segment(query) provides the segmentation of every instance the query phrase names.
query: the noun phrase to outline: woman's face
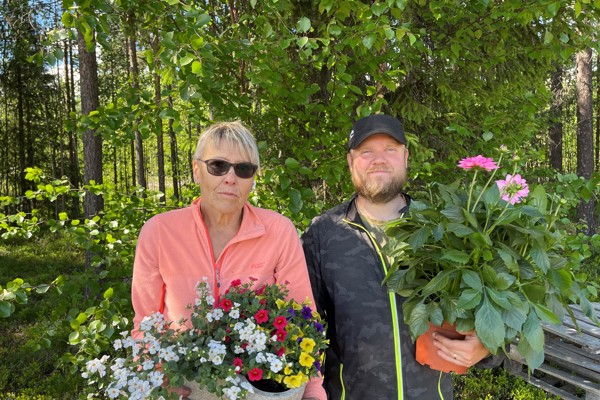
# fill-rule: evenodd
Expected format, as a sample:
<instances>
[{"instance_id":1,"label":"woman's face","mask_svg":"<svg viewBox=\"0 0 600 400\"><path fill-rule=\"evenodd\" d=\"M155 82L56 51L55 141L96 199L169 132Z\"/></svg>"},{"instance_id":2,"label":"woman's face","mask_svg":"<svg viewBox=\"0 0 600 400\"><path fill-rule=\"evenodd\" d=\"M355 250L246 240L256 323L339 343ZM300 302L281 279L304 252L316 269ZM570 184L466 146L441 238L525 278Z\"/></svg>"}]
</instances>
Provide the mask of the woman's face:
<instances>
[{"instance_id":1,"label":"woman's face","mask_svg":"<svg viewBox=\"0 0 600 400\"><path fill-rule=\"evenodd\" d=\"M208 207L222 214L233 215L240 213L250 193L254 181L253 177L245 179L237 176L232 166L225 175L219 176L212 175L208 172L206 163L198 160L193 160L193 167L194 176L200 187L202 196L202 208ZM251 162L250 158L229 143L224 142L218 147L211 143L208 144L204 152L203 159L205 161L216 159L226 161L233 164L244 162Z\"/></svg>"}]
</instances>

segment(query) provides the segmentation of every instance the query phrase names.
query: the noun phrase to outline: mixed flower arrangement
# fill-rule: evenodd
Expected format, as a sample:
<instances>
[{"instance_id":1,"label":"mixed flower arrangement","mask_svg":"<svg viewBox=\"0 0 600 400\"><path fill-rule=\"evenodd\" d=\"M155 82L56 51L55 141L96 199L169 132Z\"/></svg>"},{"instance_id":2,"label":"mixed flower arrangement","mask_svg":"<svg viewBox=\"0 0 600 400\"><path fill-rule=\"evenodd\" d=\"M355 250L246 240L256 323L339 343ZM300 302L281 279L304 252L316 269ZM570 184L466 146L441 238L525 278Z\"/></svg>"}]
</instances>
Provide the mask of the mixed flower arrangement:
<instances>
[{"instance_id":1,"label":"mixed flower arrangement","mask_svg":"<svg viewBox=\"0 0 600 400\"><path fill-rule=\"evenodd\" d=\"M325 338L325 326L319 315L307 302L299 303L293 300L287 300L288 290L285 285L267 284L253 289L253 282L243 283L236 279L220 298L214 299L206 280L199 283L190 319L169 324L159 312L146 317L139 326L143 338L135 339L124 332L123 338L114 341L114 349L126 352L125 356L113 359L107 356L88 362L84 377L97 386L110 398L144 399L149 398L168 398L165 377L172 387L184 386L185 380L194 381L210 392L228 399L238 399L253 391L252 382L269 379L278 382L289 388L296 388L305 384L309 378L319 374L328 342Z\"/></svg>"},{"instance_id":2,"label":"mixed flower arrangement","mask_svg":"<svg viewBox=\"0 0 600 400\"><path fill-rule=\"evenodd\" d=\"M390 240L385 250L394 260L385 281L391 290L407 297L403 305L404 318L414 340L429 329L430 323L440 326L445 321L456 326L458 331L475 331L482 342L493 355L517 338L519 352L532 370L543 363L544 336L541 323L561 324L569 303L578 303L589 318L598 323L588 298L597 295L597 284L586 282L586 275L578 271L582 257L570 249L564 222L568 223L559 212L564 201L557 195L547 194L542 184L531 187L518 172L518 160L514 159L514 170L502 179L493 181L503 157L509 152L503 148L498 162L480 155L463 159L458 164L459 168L472 175L470 184L458 179L451 184L433 183L428 187L429 199L412 202L408 213L387 228Z\"/></svg>"}]
</instances>

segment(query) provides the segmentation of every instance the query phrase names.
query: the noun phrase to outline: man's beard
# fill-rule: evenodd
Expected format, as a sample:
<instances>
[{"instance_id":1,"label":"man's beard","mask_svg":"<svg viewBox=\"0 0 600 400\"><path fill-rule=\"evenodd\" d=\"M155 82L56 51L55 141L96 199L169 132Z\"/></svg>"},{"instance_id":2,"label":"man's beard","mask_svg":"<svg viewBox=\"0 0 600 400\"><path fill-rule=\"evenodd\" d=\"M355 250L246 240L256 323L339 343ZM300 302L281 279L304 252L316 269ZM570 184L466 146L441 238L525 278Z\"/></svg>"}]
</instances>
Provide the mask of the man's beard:
<instances>
[{"instance_id":1,"label":"man's beard","mask_svg":"<svg viewBox=\"0 0 600 400\"><path fill-rule=\"evenodd\" d=\"M406 182L406 177L401 175L397 175L388 181L376 181L366 182L366 179L357 179L353 176L352 178L357 194L374 204L383 204L393 200L402 192L403 187Z\"/></svg>"}]
</instances>

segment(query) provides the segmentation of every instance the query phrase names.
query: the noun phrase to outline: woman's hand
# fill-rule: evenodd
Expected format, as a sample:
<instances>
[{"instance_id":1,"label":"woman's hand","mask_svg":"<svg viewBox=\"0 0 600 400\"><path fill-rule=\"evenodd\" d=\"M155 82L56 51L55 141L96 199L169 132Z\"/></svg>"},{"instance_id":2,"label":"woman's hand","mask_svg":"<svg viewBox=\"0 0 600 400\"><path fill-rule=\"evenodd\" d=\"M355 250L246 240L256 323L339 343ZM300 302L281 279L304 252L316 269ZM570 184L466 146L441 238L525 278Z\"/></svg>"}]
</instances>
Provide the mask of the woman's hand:
<instances>
[{"instance_id":1,"label":"woman's hand","mask_svg":"<svg viewBox=\"0 0 600 400\"><path fill-rule=\"evenodd\" d=\"M465 335L464 340L459 339L455 340L444 337L442 334L436 333L433 334L433 341L434 345L438 350L438 355L446 360L459 365L470 367L476 364L490 354L489 352L482 343L474 331L469 331L467 332L458 332L461 334Z\"/></svg>"}]
</instances>

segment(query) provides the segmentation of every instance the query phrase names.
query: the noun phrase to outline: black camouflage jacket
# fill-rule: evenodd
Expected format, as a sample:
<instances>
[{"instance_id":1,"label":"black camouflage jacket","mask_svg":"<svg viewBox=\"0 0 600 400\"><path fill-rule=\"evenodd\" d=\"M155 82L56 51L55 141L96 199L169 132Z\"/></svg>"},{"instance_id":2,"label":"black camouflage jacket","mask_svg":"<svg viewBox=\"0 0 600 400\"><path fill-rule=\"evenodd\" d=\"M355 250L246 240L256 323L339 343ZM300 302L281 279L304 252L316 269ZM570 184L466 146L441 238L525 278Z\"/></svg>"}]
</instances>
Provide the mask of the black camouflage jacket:
<instances>
[{"instance_id":1,"label":"black camouflage jacket","mask_svg":"<svg viewBox=\"0 0 600 400\"><path fill-rule=\"evenodd\" d=\"M418 364L415 359L415 346L410 337L407 325L402 321L402 297L389 292L382 282L386 274L387 266L378 248L364 227L357 212L354 198L315 218L302 238L312 286L318 310L327 321L330 346L326 354L324 369L324 385L330 399L374 400L413 399L425 400L442 398L448 400L453 398L451 377Z\"/></svg>"}]
</instances>

